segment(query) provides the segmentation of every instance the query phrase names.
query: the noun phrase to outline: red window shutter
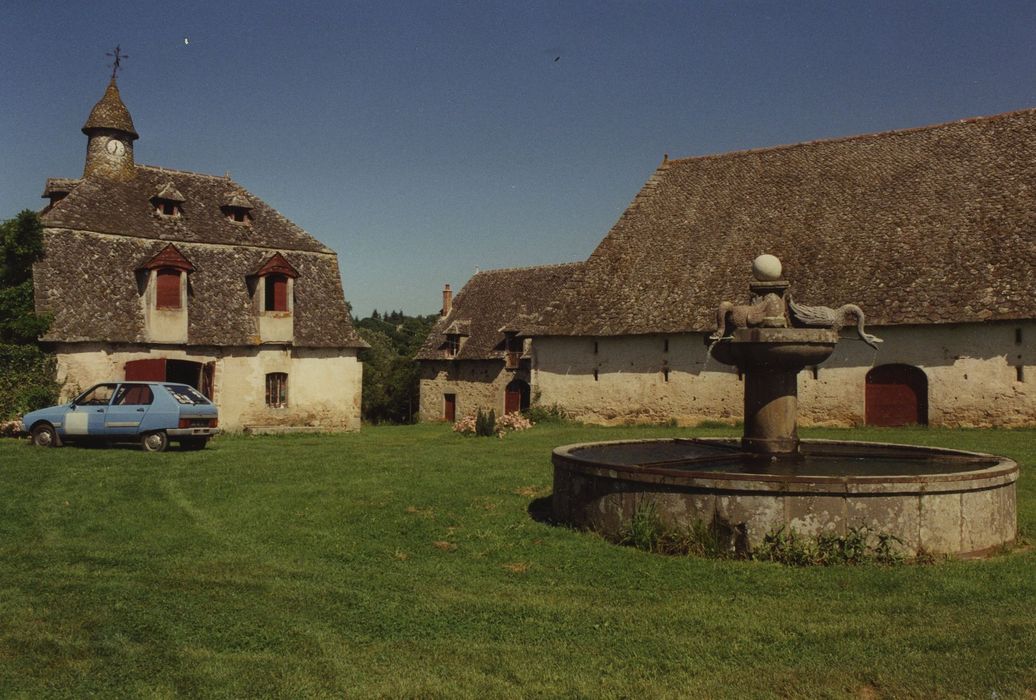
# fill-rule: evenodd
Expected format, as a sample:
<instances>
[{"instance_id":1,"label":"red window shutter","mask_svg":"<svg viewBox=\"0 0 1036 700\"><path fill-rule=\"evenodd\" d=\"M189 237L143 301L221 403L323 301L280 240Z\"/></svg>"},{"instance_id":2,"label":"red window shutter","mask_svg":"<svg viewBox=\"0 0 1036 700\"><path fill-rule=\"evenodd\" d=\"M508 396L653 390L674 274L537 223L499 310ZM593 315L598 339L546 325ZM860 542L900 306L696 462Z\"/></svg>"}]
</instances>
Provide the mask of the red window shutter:
<instances>
[{"instance_id":1,"label":"red window shutter","mask_svg":"<svg viewBox=\"0 0 1036 700\"><path fill-rule=\"evenodd\" d=\"M266 277L266 311L288 311L288 306L287 296L288 292L288 280L286 276L278 274L273 274Z\"/></svg>"},{"instance_id":2,"label":"red window shutter","mask_svg":"<svg viewBox=\"0 0 1036 700\"><path fill-rule=\"evenodd\" d=\"M180 283L180 278L181 272L177 270L167 269L159 269L156 274L156 308L177 309L181 308Z\"/></svg>"}]
</instances>

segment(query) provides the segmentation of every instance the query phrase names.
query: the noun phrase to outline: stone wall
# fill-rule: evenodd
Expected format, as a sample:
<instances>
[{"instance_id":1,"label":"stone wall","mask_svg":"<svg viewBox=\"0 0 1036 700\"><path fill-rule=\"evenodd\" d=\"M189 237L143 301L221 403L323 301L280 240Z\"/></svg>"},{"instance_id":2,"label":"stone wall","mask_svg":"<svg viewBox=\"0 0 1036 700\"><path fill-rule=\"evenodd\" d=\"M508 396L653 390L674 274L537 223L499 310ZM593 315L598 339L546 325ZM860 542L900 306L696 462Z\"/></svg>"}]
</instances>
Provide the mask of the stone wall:
<instances>
[{"instance_id":1,"label":"stone wall","mask_svg":"<svg viewBox=\"0 0 1036 700\"><path fill-rule=\"evenodd\" d=\"M321 349L281 347L164 349L138 345L115 345L95 343L58 344L55 349L58 359L58 380L64 383L63 396L68 398L95 383L125 378L125 363L133 360L162 358L202 363L215 362L214 383L214 401L220 410L220 425L224 430L239 431L248 426L310 426L336 430L358 430L360 426L360 409L362 385L362 364L357 360L355 349ZM288 375L287 407L271 408L266 405L266 373L283 372Z\"/></svg>"},{"instance_id":2,"label":"stone wall","mask_svg":"<svg viewBox=\"0 0 1036 700\"><path fill-rule=\"evenodd\" d=\"M922 368L928 379L929 424L948 426L1009 426L1036 425L1036 321L1012 323L954 324L935 326L900 326L871 329L885 341L876 353L847 330L832 357L819 367L815 377L809 369L799 374L799 424L851 425L865 422L865 376L872 366L901 363ZM547 337L535 339L531 389L541 405L559 404L582 421L597 423L656 422L672 419L689 424L707 420L733 421L742 419L742 384L735 370L709 359L701 332L666 336L572 337ZM1017 381L1020 365L1023 381Z\"/></svg>"},{"instance_id":3,"label":"stone wall","mask_svg":"<svg viewBox=\"0 0 1036 700\"><path fill-rule=\"evenodd\" d=\"M456 419L475 412L480 408L487 410L492 409L499 415L503 414L506 385L516 378L529 382L528 371L505 370L503 360L466 360L462 361L421 361L420 388L420 407L419 418L420 422L439 421L444 420L444 394L456 394Z\"/></svg>"}]
</instances>

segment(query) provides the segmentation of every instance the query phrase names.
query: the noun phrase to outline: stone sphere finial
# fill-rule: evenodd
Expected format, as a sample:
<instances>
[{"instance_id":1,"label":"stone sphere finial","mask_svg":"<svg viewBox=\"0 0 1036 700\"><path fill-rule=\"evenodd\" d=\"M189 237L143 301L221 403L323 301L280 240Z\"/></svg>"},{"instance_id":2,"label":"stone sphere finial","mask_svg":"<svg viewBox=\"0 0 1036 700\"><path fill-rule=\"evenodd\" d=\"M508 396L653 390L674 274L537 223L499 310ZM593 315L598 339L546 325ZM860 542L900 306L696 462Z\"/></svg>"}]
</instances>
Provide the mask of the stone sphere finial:
<instances>
[{"instance_id":1,"label":"stone sphere finial","mask_svg":"<svg viewBox=\"0 0 1036 700\"><path fill-rule=\"evenodd\" d=\"M782 273L782 265L780 261L776 256L768 254L762 254L755 258L752 263L752 269L753 275L757 281L763 282L780 280Z\"/></svg>"}]
</instances>

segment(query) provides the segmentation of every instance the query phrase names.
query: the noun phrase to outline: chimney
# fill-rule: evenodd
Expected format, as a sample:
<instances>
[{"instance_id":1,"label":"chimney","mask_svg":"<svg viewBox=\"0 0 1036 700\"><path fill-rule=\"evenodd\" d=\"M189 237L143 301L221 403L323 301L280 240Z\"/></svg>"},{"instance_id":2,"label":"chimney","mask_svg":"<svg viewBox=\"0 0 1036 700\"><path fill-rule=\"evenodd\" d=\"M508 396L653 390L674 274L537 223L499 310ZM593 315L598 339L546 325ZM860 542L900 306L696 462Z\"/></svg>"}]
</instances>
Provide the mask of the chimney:
<instances>
[{"instance_id":1,"label":"chimney","mask_svg":"<svg viewBox=\"0 0 1036 700\"><path fill-rule=\"evenodd\" d=\"M442 294L443 301L442 302L441 316L446 317L450 312L452 308L452 292L449 284L448 283L444 285L444 287Z\"/></svg>"}]
</instances>

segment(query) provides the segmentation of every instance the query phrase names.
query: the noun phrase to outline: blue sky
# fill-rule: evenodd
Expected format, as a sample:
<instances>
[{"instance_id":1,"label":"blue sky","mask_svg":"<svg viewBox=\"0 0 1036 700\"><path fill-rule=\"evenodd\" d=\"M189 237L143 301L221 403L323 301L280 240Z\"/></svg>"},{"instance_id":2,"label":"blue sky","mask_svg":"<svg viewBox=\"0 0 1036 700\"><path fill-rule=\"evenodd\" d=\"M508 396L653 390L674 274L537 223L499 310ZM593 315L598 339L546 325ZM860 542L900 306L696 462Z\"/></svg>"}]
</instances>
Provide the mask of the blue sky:
<instances>
[{"instance_id":1,"label":"blue sky","mask_svg":"<svg viewBox=\"0 0 1036 700\"><path fill-rule=\"evenodd\" d=\"M444 281L459 289L477 268L512 267L586 259L666 153L677 158L924 125L1036 106L1036 2L388 2L6 2L1 5L0 80L0 218L40 205L45 178L80 176L87 139L79 130L108 81L107 53L118 43L129 56L118 83L141 138L136 144L137 162L231 176L339 253L346 296L361 316L376 308L428 314L437 310Z\"/></svg>"}]
</instances>

